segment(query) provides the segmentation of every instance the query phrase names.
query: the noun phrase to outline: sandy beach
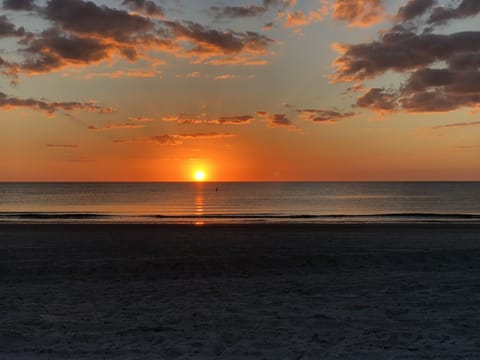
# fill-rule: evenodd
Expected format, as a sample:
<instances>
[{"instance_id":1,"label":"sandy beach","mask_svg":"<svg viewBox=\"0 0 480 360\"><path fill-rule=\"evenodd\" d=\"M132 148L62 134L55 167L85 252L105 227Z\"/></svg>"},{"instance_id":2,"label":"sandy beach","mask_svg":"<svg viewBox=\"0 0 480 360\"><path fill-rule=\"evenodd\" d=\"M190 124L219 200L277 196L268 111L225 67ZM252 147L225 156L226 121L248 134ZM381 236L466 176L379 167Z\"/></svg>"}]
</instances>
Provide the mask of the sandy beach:
<instances>
[{"instance_id":1,"label":"sandy beach","mask_svg":"<svg viewBox=\"0 0 480 360\"><path fill-rule=\"evenodd\" d=\"M441 224L213 225L198 227L187 225L46 225L3 225L0 232L0 359L367 359L478 359L480 355L479 325L480 321L480 224Z\"/></svg>"}]
</instances>

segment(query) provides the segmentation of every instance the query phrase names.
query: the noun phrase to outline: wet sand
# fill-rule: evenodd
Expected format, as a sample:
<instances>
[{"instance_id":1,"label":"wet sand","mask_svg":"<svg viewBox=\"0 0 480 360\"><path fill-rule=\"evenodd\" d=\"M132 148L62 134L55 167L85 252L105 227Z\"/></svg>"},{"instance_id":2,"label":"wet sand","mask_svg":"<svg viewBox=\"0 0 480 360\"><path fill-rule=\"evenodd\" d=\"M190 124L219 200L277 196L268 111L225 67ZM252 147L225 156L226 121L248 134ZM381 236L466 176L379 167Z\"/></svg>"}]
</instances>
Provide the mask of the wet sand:
<instances>
[{"instance_id":1,"label":"wet sand","mask_svg":"<svg viewBox=\"0 0 480 360\"><path fill-rule=\"evenodd\" d=\"M198 227L186 225L2 225L0 231L0 359L215 359L480 359L480 308L480 228L478 224L220 225Z\"/></svg>"}]
</instances>

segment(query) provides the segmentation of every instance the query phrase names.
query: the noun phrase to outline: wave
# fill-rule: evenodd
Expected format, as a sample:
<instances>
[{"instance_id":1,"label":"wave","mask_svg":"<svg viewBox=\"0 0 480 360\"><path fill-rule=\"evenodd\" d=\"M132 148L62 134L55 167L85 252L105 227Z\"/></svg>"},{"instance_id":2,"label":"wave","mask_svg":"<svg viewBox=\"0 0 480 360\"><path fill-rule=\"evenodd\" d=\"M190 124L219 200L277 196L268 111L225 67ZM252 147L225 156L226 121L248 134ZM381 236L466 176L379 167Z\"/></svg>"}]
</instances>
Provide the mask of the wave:
<instances>
[{"instance_id":1,"label":"wave","mask_svg":"<svg viewBox=\"0 0 480 360\"><path fill-rule=\"evenodd\" d=\"M83 212L79 213L65 212L0 212L0 222L26 222L30 221L37 222L70 222L96 222L131 223L140 222L179 223L205 221L212 223L219 222L254 222L258 221L273 222L351 222L448 222L463 221L480 222L480 214L458 213L391 213L369 214L284 214L262 213L205 214L108 214Z\"/></svg>"}]
</instances>

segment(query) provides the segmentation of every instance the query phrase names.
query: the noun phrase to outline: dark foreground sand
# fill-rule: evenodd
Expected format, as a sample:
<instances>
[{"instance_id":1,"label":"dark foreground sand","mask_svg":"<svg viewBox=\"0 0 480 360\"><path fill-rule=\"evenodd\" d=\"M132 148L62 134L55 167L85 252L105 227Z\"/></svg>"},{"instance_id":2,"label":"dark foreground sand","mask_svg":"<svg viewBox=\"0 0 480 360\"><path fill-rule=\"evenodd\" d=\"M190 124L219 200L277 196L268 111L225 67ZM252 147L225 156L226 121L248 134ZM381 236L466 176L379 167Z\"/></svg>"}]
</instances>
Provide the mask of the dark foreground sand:
<instances>
[{"instance_id":1,"label":"dark foreground sand","mask_svg":"<svg viewBox=\"0 0 480 360\"><path fill-rule=\"evenodd\" d=\"M243 225L194 227L189 226L103 225L0 225L0 359L214 359L480 359L480 225L417 224L412 225Z\"/></svg>"}]
</instances>

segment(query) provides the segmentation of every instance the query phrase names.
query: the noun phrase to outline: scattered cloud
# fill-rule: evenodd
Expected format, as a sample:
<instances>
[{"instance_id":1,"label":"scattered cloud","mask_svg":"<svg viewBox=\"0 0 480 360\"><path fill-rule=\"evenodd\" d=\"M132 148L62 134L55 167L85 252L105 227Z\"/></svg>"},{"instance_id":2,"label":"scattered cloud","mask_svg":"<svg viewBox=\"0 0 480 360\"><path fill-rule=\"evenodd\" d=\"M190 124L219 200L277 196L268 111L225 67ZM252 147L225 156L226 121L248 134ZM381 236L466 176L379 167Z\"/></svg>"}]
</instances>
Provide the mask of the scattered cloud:
<instances>
[{"instance_id":1,"label":"scattered cloud","mask_svg":"<svg viewBox=\"0 0 480 360\"><path fill-rule=\"evenodd\" d=\"M270 128L285 128L294 131L300 131L300 129L290 120L286 114L276 114L263 111L259 111L255 114L261 118L267 123Z\"/></svg>"},{"instance_id":2,"label":"scattered cloud","mask_svg":"<svg viewBox=\"0 0 480 360\"><path fill-rule=\"evenodd\" d=\"M434 7L428 21L431 24L446 24L449 20L461 19L474 16L480 13L480 2L476 0L463 0L456 8L445 6L438 6Z\"/></svg>"},{"instance_id":3,"label":"scattered cloud","mask_svg":"<svg viewBox=\"0 0 480 360\"><path fill-rule=\"evenodd\" d=\"M381 114L387 114L396 111L398 107L396 94L390 91L380 88L371 88L364 94L357 99L357 106L361 108L365 108L377 112Z\"/></svg>"},{"instance_id":4,"label":"scattered cloud","mask_svg":"<svg viewBox=\"0 0 480 360\"><path fill-rule=\"evenodd\" d=\"M108 61L112 63L122 58L132 63L143 60L155 65L158 59L150 54L154 52L161 52L188 59L193 63L204 63L212 65L264 65L268 61L263 57L271 54L270 48L275 42L268 37L253 31L240 31L214 29L191 21L167 20L162 7L150 0L123 0L122 5L128 7L131 12L98 4L92 1L76 0L47 0L43 7L34 5L33 1L17 0L4 0L3 5L4 9L21 10L31 10L31 16L40 17L48 22L49 26L36 33L27 33L23 27L17 27L4 15L0 16L0 38L11 37L19 37L18 46L12 59L0 59L0 73L15 79L21 74L39 74L58 71L71 67L85 67ZM151 71L145 72L126 71L109 74L90 75L93 77L152 77L159 74ZM264 6L269 7L278 1L265 1Z\"/></svg>"},{"instance_id":5,"label":"scattered cloud","mask_svg":"<svg viewBox=\"0 0 480 360\"><path fill-rule=\"evenodd\" d=\"M111 130L128 129L144 128L146 126L144 125L131 122L127 122L125 123L110 123L106 125L99 127L92 125L88 126L88 130L93 131L107 131Z\"/></svg>"},{"instance_id":6,"label":"scattered cloud","mask_svg":"<svg viewBox=\"0 0 480 360\"><path fill-rule=\"evenodd\" d=\"M214 16L218 20L225 19L244 18L261 16L273 8L282 10L296 3L296 0L263 0L261 5L256 5L232 6L228 5L216 6L211 6L210 11Z\"/></svg>"},{"instance_id":7,"label":"scattered cloud","mask_svg":"<svg viewBox=\"0 0 480 360\"><path fill-rule=\"evenodd\" d=\"M240 54L253 56L264 55L268 54L268 48L273 42L273 40L263 35L253 32L220 31L206 27L200 24L189 21L181 23L176 21L165 21L164 23L167 27L172 37L179 41L188 41L195 46L184 52L177 53L178 56L183 56L196 57L200 62L212 57L228 55L236 55ZM242 57L229 58L234 60L238 63L242 62ZM222 60L229 63L228 57ZM213 64L215 62L208 62Z\"/></svg>"},{"instance_id":8,"label":"scattered cloud","mask_svg":"<svg viewBox=\"0 0 480 360\"><path fill-rule=\"evenodd\" d=\"M436 4L436 0L409 0L405 6L400 7L395 19L399 22L403 22L411 20L424 14Z\"/></svg>"},{"instance_id":9,"label":"scattered cloud","mask_svg":"<svg viewBox=\"0 0 480 360\"><path fill-rule=\"evenodd\" d=\"M118 70L111 72L97 72L87 73L82 77L86 79L103 78L117 79L122 78L152 78L160 76L161 72L154 70Z\"/></svg>"},{"instance_id":10,"label":"scattered cloud","mask_svg":"<svg viewBox=\"0 0 480 360\"><path fill-rule=\"evenodd\" d=\"M302 119L315 123L335 123L346 118L350 118L356 114L353 112L348 112L342 113L334 110L318 109L302 109L297 111Z\"/></svg>"},{"instance_id":11,"label":"scattered cloud","mask_svg":"<svg viewBox=\"0 0 480 360\"><path fill-rule=\"evenodd\" d=\"M145 128L145 123L153 121L152 119L143 117L130 117L126 122L120 123L113 123L109 122L109 123L103 126L99 127L92 125L88 126L88 130L95 131L105 131L123 129L130 129Z\"/></svg>"},{"instance_id":12,"label":"scattered cloud","mask_svg":"<svg viewBox=\"0 0 480 360\"><path fill-rule=\"evenodd\" d=\"M335 44L334 48L342 54L334 62L336 71L332 78L333 82L352 82L362 91L361 82L375 79L389 72L403 73L407 76L405 82L397 88L377 87L366 90L357 98L357 106L382 113L401 111L417 113L453 111L463 107L480 108L480 31L435 32L435 26L459 18L480 14L480 5L479 1L462 0L458 6L439 5L435 0L410 0L396 13L394 26L386 31L382 31L378 39L370 42L351 45Z\"/></svg>"},{"instance_id":13,"label":"scattered cloud","mask_svg":"<svg viewBox=\"0 0 480 360\"><path fill-rule=\"evenodd\" d=\"M4 0L3 3L3 9L8 10L13 10L20 11L18 10L30 11L34 9L35 3L34 5L34 0Z\"/></svg>"},{"instance_id":14,"label":"scattered cloud","mask_svg":"<svg viewBox=\"0 0 480 360\"><path fill-rule=\"evenodd\" d=\"M128 120L128 122L138 122L143 123L152 122L153 120L152 118L146 117L129 117Z\"/></svg>"},{"instance_id":15,"label":"scattered cloud","mask_svg":"<svg viewBox=\"0 0 480 360\"><path fill-rule=\"evenodd\" d=\"M232 74L220 74L222 75L217 75L215 78L215 80L230 80L236 78L236 76Z\"/></svg>"},{"instance_id":16,"label":"scattered cloud","mask_svg":"<svg viewBox=\"0 0 480 360\"><path fill-rule=\"evenodd\" d=\"M462 128L467 127L476 126L480 125L480 121L476 121L472 122L467 122L453 123L431 127L431 130L440 130L452 128Z\"/></svg>"},{"instance_id":17,"label":"scattered cloud","mask_svg":"<svg viewBox=\"0 0 480 360\"><path fill-rule=\"evenodd\" d=\"M214 14L217 19L230 18L237 18L254 17L265 13L269 9L264 6L246 5L248 6L214 6L210 7L210 11Z\"/></svg>"},{"instance_id":18,"label":"scattered cloud","mask_svg":"<svg viewBox=\"0 0 480 360\"><path fill-rule=\"evenodd\" d=\"M78 110L89 112L106 113L111 113L115 110L111 108L105 108L97 105L93 102L55 102L44 100L39 100L30 98L26 99L22 98L8 96L7 94L0 92L0 109L7 110L11 110L17 108L28 108L32 110L39 110L51 115L59 110L67 111L68 112Z\"/></svg>"},{"instance_id":19,"label":"scattered cloud","mask_svg":"<svg viewBox=\"0 0 480 360\"><path fill-rule=\"evenodd\" d=\"M147 16L163 18L165 17L165 13L163 8L158 5L154 2L149 0L124 0L122 4L139 13Z\"/></svg>"},{"instance_id":20,"label":"scattered cloud","mask_svg":"<svg viewBox=\"0 0 480 360\"><path fill-rule=\"evenodd\" d=\"M202 133L180 134L168 134L136 138L124 140L123 139L117 140L113 140L113 142L118 144L135 143L148 143L162 145L182 145L184 140L195 140L214 139L218 139L231 138L237 135L230 133L218 133L212 132L210 133Z\"/></svg>"},{"instance_id":21,"label":"scattered cloud","mask_svg":"<svg viewBox=\"0 0 480 360\"><path fill-rule=\"evenodd\" d=\"M75 144L45 144L46 147L56 149L78 149L79 147L79 145Z\"/></svg>"},{"instance_id":22,"label":"scattered cloud","mask_svg":"<svg viewBox=\"0 0 480 360\"><path fill-rule=\"evenodd\" d=\"M17 28L8 18L7 16L3 15L4 16L0 16L0 38L11 37L21 37L25 35L25 29L22 27Z\"/></svg>"},{"instance_id":23,"label":"scattered cloud","mask_svg":"<svg viewBox=\"0 0 480 360\"><path fill-rule=\"evenodd\" d=\"M383 0L336 0L334 5L333 16L334 19L348 22L352 26L369 26L380 22L385 19L385 14L383 6Z\"/></svg>"},{"instance_id":24,"label":"scattered cloud","mask_svg":"<svg viewBox=\"0 0 480 360\"><path fill-rule=\"evenodd\" d=\"M181 113L177 115L163 117L162 120L168 122L175 122L180 125L243 125L250 124L254 119L254 117L250 115L228 116L216 118L208 118L207 114L189 114Z\"/></svg>"}]
</instances>

